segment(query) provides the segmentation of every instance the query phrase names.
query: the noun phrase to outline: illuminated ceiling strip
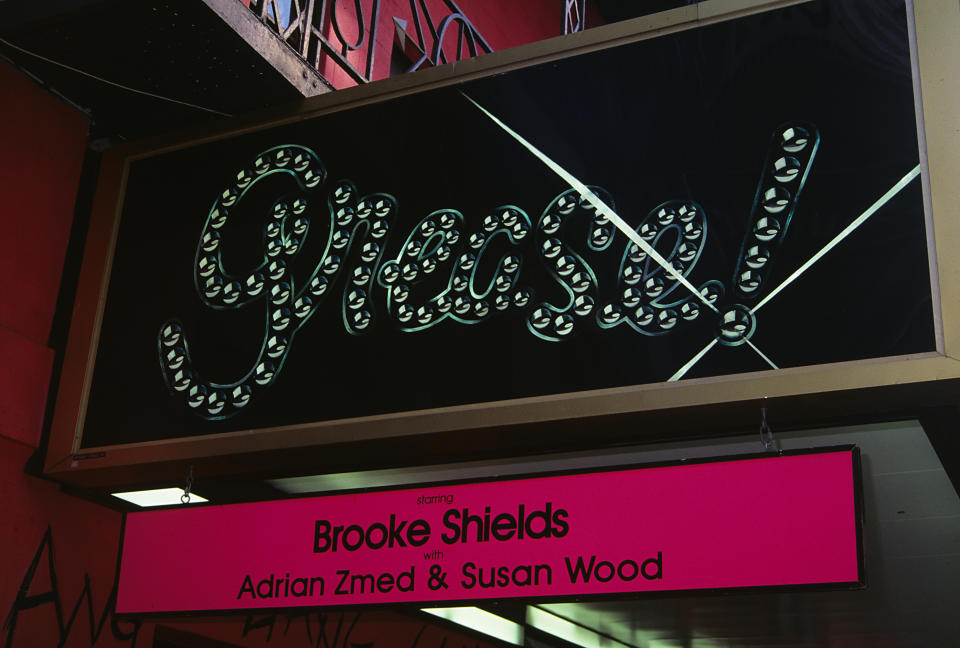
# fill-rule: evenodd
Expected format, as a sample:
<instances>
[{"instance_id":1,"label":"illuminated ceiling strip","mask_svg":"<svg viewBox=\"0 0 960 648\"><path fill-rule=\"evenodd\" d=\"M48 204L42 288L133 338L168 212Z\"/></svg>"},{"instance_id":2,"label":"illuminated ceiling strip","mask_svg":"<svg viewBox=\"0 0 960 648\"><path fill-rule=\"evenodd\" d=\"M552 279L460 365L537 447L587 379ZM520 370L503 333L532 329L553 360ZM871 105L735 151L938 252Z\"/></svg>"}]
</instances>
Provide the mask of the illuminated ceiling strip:
<instances>
[{"instance_id":1,"label":"illuminated ceiling strip","mask_svg":"<svg viewBox=\"0 0 960 648\"><path fill-rule=\"evenodd\" d=\"M451 607L447 608L422 608L421 611L438 617L506 642L519 646L524 646L524 628L519 624L476 607Z\"/></svg>"},{"instance_id":2,"label":"illuminated ceiling strip","mask_svg":"<svg viewBox=\"0 0 960 648\"><path fill-rule=\"evenodd\" d=\"M668 382L677 381L683 377L710 349L717 344L719 338L715 338L710 342L688 362L684 365L672 376L666 381Z\"/></svg>"},{"instance_id":3,"label":"illuminated ceiling strip","mask_svg":"<svg viewBox=\"0 0 960 648\"><path fill-rule=\"evenodd\" d=\"M779 367L774 363L764 354L748 339L744 341L765 361L774 369L779 369Z\"/></svg>"},{"instance_id":4,"label":"illuminated ceiling strip","mask_svg":"<svg viewBox=\"0 0 960 648\"><path fill-rule=\"evenodd\" d=\"M763 299L751 309L751 313L755 313L787 286L791 283L823 256L861 225L881 207L890 200L908 184L920 174L920 165L917 165L897 183L843 230L797 270L773 290Z\"/></svg>"},{"instance_id":5,"label":"illuminated ceiling strip","mask_svg":"<svg viewBox=\"0 0 960 648\"><path fill-rule=\"evenodd\" d=\"M578 192L581 198L589 202L600 213L613 223L627 238L639 247L669 275L681 284L697 297L709 308L715 312L719 312L717 308L709 301L680 273L669 263L614 211L594 194L589 188L513 130L467 95L461 91L464 97L510 135Z\"/></svg>"},{"instance_id":6,"label":"illuminated ceiling strip","mask_svg":"<svg viewBox=\"0 0 960 648\"><path fill-rule=\"evenodd\" d=\"M532 627L568 642L586 648L609 648L613 646L630 646L606 635L600 634L586 627L574 623L540 608L532 606L526 606L526 623Z\"/></svg>"},{"instance_id":7,"label":"illuminated ceiling strip","mask_svg":"<svg viewBox=\"0 0 960 648\"><path fill-rule=\"evenodd\" d=\"M186 492L181 488L165 488L161 489L112 493L112 496L132 503L142 507L164 506L171 505L180 505L185 503L181 499ZM187 504L191 504L210 501L192 492L191 491Z\"/></svg>"}]
</instances>

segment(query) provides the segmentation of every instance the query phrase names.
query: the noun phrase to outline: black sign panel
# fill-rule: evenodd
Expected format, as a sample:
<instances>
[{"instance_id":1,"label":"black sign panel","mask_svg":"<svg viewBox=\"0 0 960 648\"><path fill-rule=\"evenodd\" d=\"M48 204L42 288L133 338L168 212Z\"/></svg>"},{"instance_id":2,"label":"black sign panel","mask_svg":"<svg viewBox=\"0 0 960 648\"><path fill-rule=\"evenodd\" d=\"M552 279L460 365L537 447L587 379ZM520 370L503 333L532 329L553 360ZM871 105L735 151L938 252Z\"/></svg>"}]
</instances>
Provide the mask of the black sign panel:
<instances>
[{"instance_id":1,"label":"black sign panel","mask_svg":"<svg viewBox=\"0 0 960 648\"><path fill-rule=\"evenodd\" d=\"M901 3L815 2L553 62L138 160L131 165L82 442L88 447L802 366L933 351L935 344L905 10Z\"/></svg>"}]
</instances>

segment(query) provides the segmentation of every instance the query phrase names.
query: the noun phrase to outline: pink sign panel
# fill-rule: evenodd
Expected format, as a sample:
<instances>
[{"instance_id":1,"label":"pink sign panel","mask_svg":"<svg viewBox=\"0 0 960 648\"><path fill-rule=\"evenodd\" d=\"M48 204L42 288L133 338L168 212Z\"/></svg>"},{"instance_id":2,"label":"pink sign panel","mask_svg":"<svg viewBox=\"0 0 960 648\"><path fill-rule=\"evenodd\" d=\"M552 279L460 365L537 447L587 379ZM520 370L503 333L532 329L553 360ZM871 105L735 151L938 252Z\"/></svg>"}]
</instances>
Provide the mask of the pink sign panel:
<instances>
[{"instance_id":1,"label":"pink sign panel","mask_svg":"<svg viewBox=\"0 0 960 648\"><path fill-rule=\"evenodd\" d=\"M444 484L232 505L205 505L130 513L125 517L116 611L125 614L352 605L461 602L510 597L562 599L689 590L825 585L857 586L862 580L859 512L858 455L855 447L819 451L473 483Z\"/></svg>"}]
</instances>

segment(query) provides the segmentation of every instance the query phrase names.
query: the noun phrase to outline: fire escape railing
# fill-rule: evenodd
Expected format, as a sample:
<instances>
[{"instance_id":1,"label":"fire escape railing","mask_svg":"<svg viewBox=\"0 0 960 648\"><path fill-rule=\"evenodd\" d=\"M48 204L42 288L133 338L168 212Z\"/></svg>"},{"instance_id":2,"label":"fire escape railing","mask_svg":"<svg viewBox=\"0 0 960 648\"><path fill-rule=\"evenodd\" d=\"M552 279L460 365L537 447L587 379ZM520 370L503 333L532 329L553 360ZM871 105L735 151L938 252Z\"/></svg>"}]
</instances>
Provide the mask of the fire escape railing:
<instances>
[{"instance_id":1,"label":"fire escape railing","mask_svg":"<svg viewBox=\"0 0 960 648\"><path fill-rule=\"evenodd\" d=\"M375 46L380 15L380 0L372 0L369 16L365 14L361 0L353 0L353 25L345 25L338 11L339 0L250 0L249 7L269 29L273 31L310 66L319 71L326 55L357 84L371 82L374 76ZM407 42L413 51L405 52L412 62L407 71L449 62L443 45L452 29L456 28L456 60L494 51L454 0L442 0L449 13L436 23L427 6L426 0L409 0L415 31L415 41L411 37ZM406 29L406 22L394 17L398 29ZM359 34L352 41L343 32ZM348 59L348 54L357 51L361 54L352 56L354 62Z\"/></svg>"},{"instance_id":2,"label":"fire escape railing","mask_svg":"<svg viewBox=\"0 0 960 648\"><path fill-rule=\"evenodd\" d=\"M586 0L561 0L564 2L563 23L563 34L566 35L581 31L585 28L586 16Z\"/></svg>"}]
</instances>

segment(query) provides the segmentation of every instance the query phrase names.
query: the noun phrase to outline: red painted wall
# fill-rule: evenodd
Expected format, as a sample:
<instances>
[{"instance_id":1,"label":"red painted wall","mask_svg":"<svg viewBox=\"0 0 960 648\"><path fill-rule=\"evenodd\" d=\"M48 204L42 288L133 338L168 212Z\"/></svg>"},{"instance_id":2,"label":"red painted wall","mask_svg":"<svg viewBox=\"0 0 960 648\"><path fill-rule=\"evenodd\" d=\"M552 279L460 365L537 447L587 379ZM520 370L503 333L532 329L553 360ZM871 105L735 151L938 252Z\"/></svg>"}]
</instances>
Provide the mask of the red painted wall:
<instances>
[{"instance_id":1,"label":"red painted wall","mask_svg":"<svg viewBox=\"0 0 960 648\"><path fill-rule=\"evenodd\" d=\"M48 345L87 137L87 119L8 65L0 62L0 209L4 233L0 238L0 478L0 619L0 644L6 648L21 646L89 646L97 635L100 645L126 645L112 639L109 620L100 626L111 590L121 519L116 512L64 495L56 484L24 474L24 467L39 443L54 352ZM132 624L119 624L116 632L122 637Z\"/></svg>"},{"instance_id":2,"label":"red painted wall","mask_svg":"<svg viewBox=\"0 0 960 648\"><path fill-rule=\"evenodd\" d=\"M0 243L0 510L0 648L152 646L158 623L121 620L111 615L122 514L63 493L57 484L23 473L39 442L54 351L47 347L71 224L87 134L87 119L5 63L0 63L0 186L0 208L5 232ZM361 643L373 648L491 648L487 643L419 619L387 611L371 613L342 612L201 619L172 619L161 623L177 630L241 646L353 648ZM196 557L196 541L182 540L189 556Z\"/></svg>"},{"instance_id":3,"label":"red painted wall","mask_svg":"<svg viewBox=\"0 0 960 648\"><path fill-rule=\"evenodd\" d=\"M23 444L0 437L0 508L4 522L0 527L0 545L4 551L0 563L0 617L4 620L0 635L0 644L6 648L37 646L111 646L130 645L129 641L114 637L111 620L107 614L113 583L121 520L118 513L62 493L56 484L23 474L23 466L34 450ZM118 623L117 634L121 637L134 633L135 624ZM90 609L94 620L90 623Z\"/></svg>"},{"instance_id":4,"label":"red painted wall","mask_svg":"<svg viewBox=\"0 0 960 648\"><path fill-rule=\"evenodd\" d=\"M24 474L24 467L40 442L54 352L48 345L87 138L88 120L19 72L0 61L0 215L3 227L0 237L0 527L0 648L39 646L151 646L159 623L142 624L113 618L111 610L121 519L119 513L64 494L56 484ZM178 619L162 625L242 646L319 646L344 648L367 644L373 648L486 648L491 645L463 633L392 612L336 612L221 619ZM460 7L495 50L558 35L562 26L560 0L459 0ZM374 78L389 76L394 37L393 16L406 20L409 35L416 35L409 0L382 0L378 20ZM339 2L345 38L357 37L352 2ZM426 0L435 25L450 13L441 0ZM323 68L337 87L354 84L339 69ZM454 28L443 43L452 61L457 34ZM432 44L424 15L420 15L428 47ZM361 0L367 14L373 0Z\"/></svg>"},{"instance_id":5,"label":"red painted wall","mask_svg":"<svg viewBox=\"0 0 960 648\"><path fill-rule=\"evenodd\" d=\"M7 64L0 64L0 180L0 212L4 232L0 237L0 434L35 447L39 440L53 354L47 346L72 219L74 202L87 138L86 117L57 100Z\"/></svg>"}]
</instances>

